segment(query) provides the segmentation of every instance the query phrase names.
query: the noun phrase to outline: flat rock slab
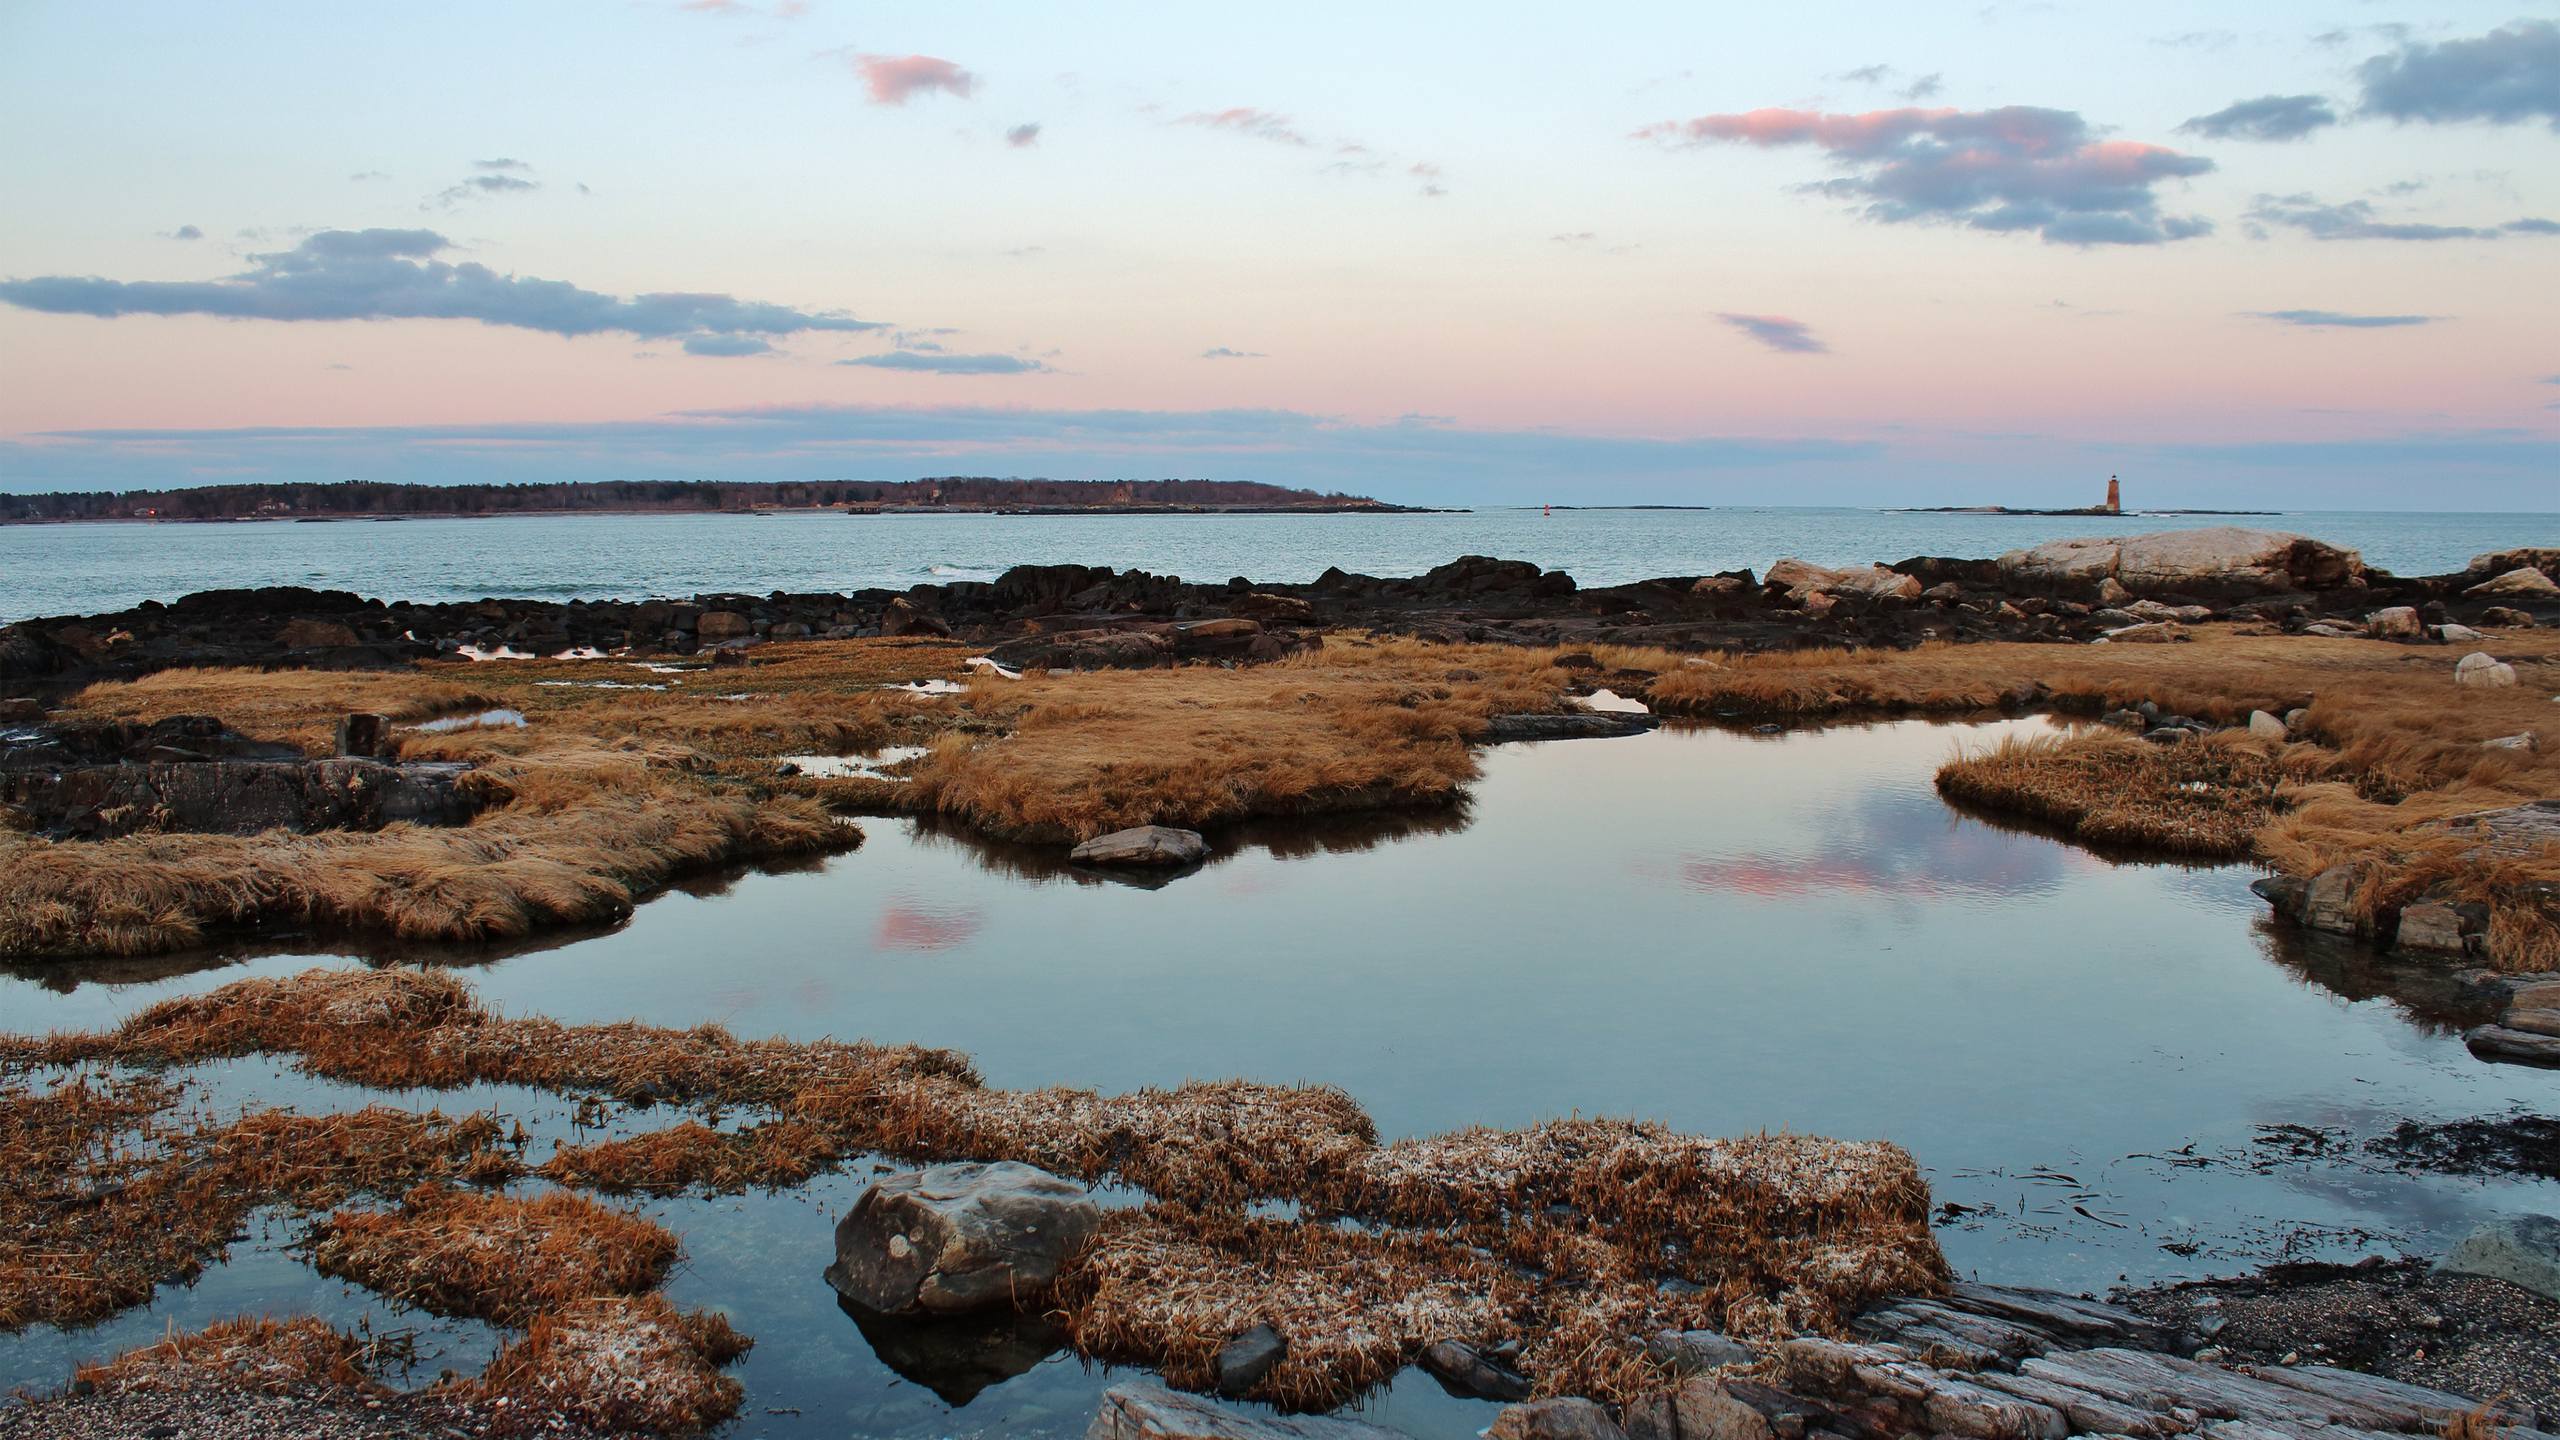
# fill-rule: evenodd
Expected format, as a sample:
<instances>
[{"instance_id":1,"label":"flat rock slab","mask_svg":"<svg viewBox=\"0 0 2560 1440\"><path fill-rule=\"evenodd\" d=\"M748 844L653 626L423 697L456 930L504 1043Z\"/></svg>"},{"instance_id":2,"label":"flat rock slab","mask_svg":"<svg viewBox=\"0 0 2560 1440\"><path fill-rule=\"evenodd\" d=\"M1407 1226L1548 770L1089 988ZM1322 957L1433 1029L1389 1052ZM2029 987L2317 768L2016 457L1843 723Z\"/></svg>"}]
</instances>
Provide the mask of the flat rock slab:
<instances>
[{"instance_id":1,"label":"flat rock slab","mask_svg":"<svg viewBox=\"0 0 2560 1440\"><path fill-rule=\"evenodd\" d=\"M2485 1025L2469 1030L2464 1037L2466 1045L2474 1055L2484 1060L2560 1067L2560 1038L2497 1025Z\"/></svg>"},{"instance_id":2,"label":"flat rock slab","mask_svg":"<svg viewBox=\"0 0 2560 1440\"><path fill-rule=\"evenodd\" d=\"M1178 867L1199 863L1207 854L1207 844L1199 832L1164 826L1148 825L1116 831L1082 842L1070 852L1070 861L1083 864L1117 866Z\"/></svg>"},{"instance_id":3,"label":"flat rock slab","mask_svg":"<svg viewBox=\"0 0 2560 1440\"><path fill-rule=\"evenodd\" d=\"M1401 1433L1356 1420L1327 1417L1287 1417L1230 1408L1206 1399L1145 1382L1110 1387L1086 1432L1086 1440L1408 1440Z\"/></svg>"}]
</instances>

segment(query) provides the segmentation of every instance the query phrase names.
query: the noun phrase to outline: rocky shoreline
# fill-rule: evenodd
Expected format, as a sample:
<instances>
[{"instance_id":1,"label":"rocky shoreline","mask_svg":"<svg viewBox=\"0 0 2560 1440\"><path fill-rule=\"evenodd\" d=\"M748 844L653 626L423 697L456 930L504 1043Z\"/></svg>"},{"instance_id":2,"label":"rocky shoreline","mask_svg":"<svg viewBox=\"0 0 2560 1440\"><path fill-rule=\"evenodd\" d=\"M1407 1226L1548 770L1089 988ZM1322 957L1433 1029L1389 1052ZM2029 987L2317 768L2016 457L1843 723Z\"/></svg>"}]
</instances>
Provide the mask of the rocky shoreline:
<instances>
[{"instance_id":1,"label":"rocky shoreline","mask_svg":"<svg viewBox=\"0 0 2560 1440\"><path fill-rule=\"evenodd\" d=\"M434 659L624 651L644 655L736 654L773 641L911 636L968 640L1009 668L1087 669L1266 660L1319 644L1325 630L1360 630L1432 640L1555 646L1622 645L1751 651L1823 646L1908 648L1927 641L2164 642L2202 620L2231 620L2286 634L2377 634L2415 644L2467 643L2476 626L2560 622L2560 549L2497 551L2450 575L2406 579L2366 567L2354 553L2274 531L2204 530L2096 541L2058 541L1991 560L1922 557L1846 571L1783 560L1761 575L1741 571L1589 588L1527 562L1468 556L1407 580L1328 572L1308 584L1264 584L1240 576L1218 585L1081 565L1019 566L996 579L834 594L715 595L648 601L499 599L427 605L294 587L207 591L108 615L22 620L0 629L0 690L206 664L370 670Z\"/></svg>"}]
</instances>

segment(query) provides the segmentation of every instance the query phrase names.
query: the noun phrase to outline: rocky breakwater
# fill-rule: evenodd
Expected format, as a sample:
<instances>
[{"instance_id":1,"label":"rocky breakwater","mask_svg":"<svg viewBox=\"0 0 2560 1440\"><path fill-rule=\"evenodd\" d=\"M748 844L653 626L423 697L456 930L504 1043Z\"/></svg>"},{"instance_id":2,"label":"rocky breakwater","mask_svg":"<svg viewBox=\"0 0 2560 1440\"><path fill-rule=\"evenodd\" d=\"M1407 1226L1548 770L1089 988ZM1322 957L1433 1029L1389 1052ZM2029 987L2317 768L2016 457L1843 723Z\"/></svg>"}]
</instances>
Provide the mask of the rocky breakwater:
<instances>
[{"instance_id":1,"label":"rocky breakwater","mask_svg":"<svg viewBox=\"0 0 2560 1440\"><path fill-rule=\"evenodd\" d=\"M180 716L145 724L126 722L85 726L33 725L0 732L0 813L19 828L57 839L100 839L145 832L250 834L262 831L376 830L393 823L452 825L468 822L488 798L487 789L466 783L467 765L440 762L397 764L360 754L310 761L294 748L244 737L210 716Z\"/></svg>"}]
</instances>

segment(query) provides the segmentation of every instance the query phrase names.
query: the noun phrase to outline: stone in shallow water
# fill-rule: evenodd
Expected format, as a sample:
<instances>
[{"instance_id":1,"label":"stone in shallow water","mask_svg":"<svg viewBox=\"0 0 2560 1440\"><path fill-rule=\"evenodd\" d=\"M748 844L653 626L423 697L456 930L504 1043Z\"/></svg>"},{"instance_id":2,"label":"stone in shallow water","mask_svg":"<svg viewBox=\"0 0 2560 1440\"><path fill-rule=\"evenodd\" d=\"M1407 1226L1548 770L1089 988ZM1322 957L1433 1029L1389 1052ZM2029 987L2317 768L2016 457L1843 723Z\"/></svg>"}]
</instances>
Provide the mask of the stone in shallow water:
<instances>
[{"instance_id":1,"label":"stone in shallow water","mask_svg":"<svg viewBox=\"0 0 2560 1440\"><path fill-rule=\"evenodd\" d=\"M1529 1382L1516 1371L1476 1347L1462 1341L1443 1339L1426 1346L1416 1362L1453 1395L1496 1400L1524 1400L1531 1394Z\"/></svg>"},{"instance_id":2,"label":"stone in shallow water","mask_svg":"<svg viewBox=\"0 0 2560 1440\"><path fill-rule=\"evenodd\" d=\"M1069 855L1072 861L1089 865L1182 866L1197 863L1208 853L1205 841L1198 832L1170 827L1150 825L1130 828L1100 836L1077 845Z\"/></svg>"},{"instance_id":3,"label":"stone in shallow water","mask_svg":"<svg viewBox=\"0 0 2560 1440\"><path fill-rule=\"evenodd\" d=\"M836 1260L825 1276L840 1294L869 1310L885 1315L954 1314L998 1306L1018 1306L1037 1299L1054 1282L1060 1265L1097 1227L1102 1213L1079 1184L1017 1162L945 1164L883 1180L866 1191L836 1230Z\"/></svg>"},{"instance_id":4,"label":"stone in shallow water","mask_svg":"<svg viewBox=\"0 0 2560 1440\"><path fill-rule=\"evenodd\" d=\"M1224 1395L1241 1396L1252 1390L1286 1357L1288 1347L1286 1339L1270 1326L1263 1323L1230 1339L1220 1350L1217 1359L1218 1390Z\"/></svg>"},{"instance_id":5,"label":"stone in shallow water","mask_svg":"<svg viewBox=\"0 0 2560 1440\"><path fill-rule=\"evenodd\" d=\"M955 1316L885 1316L870 1311L840 1296L839 1308L852 1319L877 1358L897 1375L928 1388L949 1406L965 1406L985 1390L1026 1373L1068 1347L1064 1330L1043 1316L1002 1310Z\"/></svg>"}]
</instances>

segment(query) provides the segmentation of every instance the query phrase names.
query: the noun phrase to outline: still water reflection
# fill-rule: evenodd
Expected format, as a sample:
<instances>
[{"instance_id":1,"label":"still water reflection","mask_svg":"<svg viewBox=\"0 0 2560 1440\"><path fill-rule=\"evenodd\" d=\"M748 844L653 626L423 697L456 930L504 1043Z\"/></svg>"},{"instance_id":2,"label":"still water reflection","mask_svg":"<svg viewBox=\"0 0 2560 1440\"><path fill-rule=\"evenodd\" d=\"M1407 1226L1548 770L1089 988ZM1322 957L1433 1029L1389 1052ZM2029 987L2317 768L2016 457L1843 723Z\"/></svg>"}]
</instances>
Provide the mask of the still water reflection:
<instances>
[{"instance_id":1,"label":"still water reflection","mask_svg":"<svg viewBox=\"0 0 2560 1440\"><path fill-rule=\"evenodd\" d=\"M1930 773L1951 751L2044 721L1958 727L1903 722L1775 738L1675 727L1628 739L1497 748L1464 811L1359 824L1279 827L1226 835L1209 865L1163 884L1136 886L903 821L873 820L861 851L786 873L754 873L656 899L619 930L467 961L483 998L514 1013L915 1042L969 1051L992 1085L1127 1088L1233 1075L1342 1085L1394 1136L1579 1114L1636 1115L1704 1134L1779 1129L1896 1140L1919 1157L1948 1213L1940 1235L1958 1269L1990 1279L2085 1288L2248 1266L2274 1254L2439 1248L2487 1212L2551 1206L2544 1188L2398 1174L2346 1159L2279 1155L2260 1144L2262 1125L2299 1124L2370 1135L2405 1117L2452 1118L2547 1102L2550 1075L2480 1065L2458 1043L2459 1004L2350 953L2309 951L2265 930L2244 868L2112 863L2048 838L1963 816L1936 799ZM726 1307L761 1343L746 1364L750 1434L1077 1433L1101 1379L1055 1359L953 1411L932 1385L898 1379L816 1278L832 1221L862 1188L858 1172L788 1195L678 1201L653 1208L687 1236L677 1299ZM117 984L78 984L76 971L0 979L8 1029L99 1025L163 996L316 962L270 955ZM1417 1434L1472 1434L1485 1417L1414 1382L1399 1386L1382 1413ZM0 1383L50 1379L18 1367L0 1340ZM275 1308L298 1307L300 1276L276 1280Z\"/></svg>"}]
</instances>

